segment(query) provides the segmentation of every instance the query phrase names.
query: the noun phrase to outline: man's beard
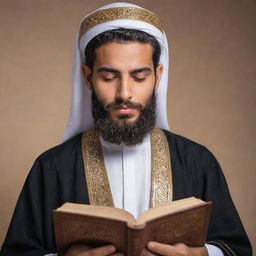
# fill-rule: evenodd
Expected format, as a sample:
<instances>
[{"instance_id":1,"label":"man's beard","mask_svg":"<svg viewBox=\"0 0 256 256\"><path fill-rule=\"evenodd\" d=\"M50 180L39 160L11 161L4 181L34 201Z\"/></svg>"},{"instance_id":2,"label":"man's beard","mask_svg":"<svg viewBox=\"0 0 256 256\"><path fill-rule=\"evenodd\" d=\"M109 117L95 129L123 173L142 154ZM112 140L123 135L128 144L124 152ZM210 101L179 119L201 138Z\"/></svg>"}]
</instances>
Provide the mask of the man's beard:
<instances>
[{"instance_id":1,"label":"man's beard","mask_svg":"<svg viewBox=\"0 0 256 256\"><path fill-rule=\"evenodd\" d=\"M129 146L138 144L142 142L146 134L152 131L155 126L156 116L156 98L154 90L152 96L148 100L144 109L140 104L127 101L118 100L108 105L104 108L93 90L91 98L92 102L92 114L94 119L94 123L97 134L101 136L104 140L118 145L123 144ZM114 108L122 107L123 106L128 106L136 108L140 112L138 117L135 121L131 121L125 120L130 116L124 114L119 116L119 120L116 121L112 119L107 110Z\"/></svg>"}]
</instances>

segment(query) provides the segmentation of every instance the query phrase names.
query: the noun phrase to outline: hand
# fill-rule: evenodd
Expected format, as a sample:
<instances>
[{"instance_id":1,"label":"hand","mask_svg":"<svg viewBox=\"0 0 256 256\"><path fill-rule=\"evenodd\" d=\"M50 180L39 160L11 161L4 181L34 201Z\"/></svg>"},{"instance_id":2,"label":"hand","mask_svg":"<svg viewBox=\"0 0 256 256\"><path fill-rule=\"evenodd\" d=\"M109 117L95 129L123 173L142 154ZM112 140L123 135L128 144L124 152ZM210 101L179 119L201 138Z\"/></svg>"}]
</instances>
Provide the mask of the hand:
<instances>
[{"instance_id":1,"label":"hand","mask_svg":"<svg viewBox=\"0 0 256 256\"><path fill-rule=\"evenodd\" d=\"M208 252L205 246L201 247L189 247L184 244L180 243L175 245L170 245L154 242L149 242L146 247L150 250L145 249L142 254L142 256L154 256L158 255L169 256L208 256Z\"/></svg>"},{"instance_id":2,"label":"hand","mask_svg":"<svg viewBox=\"0 0 256 256\"><path fill-rule=\"evenodd\" d=\"M116 248L112 245L109 245L96 248L92 248L86 245L80 244L74 244L65 252L64 256L106 256L110 255L115 256L123 256L123 254L121 253L114 253L116 252Z\"/></svg>"}]
</instances>

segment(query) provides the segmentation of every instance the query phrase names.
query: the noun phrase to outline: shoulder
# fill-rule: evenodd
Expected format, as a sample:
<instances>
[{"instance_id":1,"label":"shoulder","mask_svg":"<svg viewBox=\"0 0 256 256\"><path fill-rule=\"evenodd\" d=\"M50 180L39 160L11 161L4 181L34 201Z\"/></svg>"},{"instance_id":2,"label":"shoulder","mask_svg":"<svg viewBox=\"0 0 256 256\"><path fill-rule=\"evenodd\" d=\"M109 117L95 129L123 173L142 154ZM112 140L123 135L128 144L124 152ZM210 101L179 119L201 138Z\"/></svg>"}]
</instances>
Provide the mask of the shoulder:
<instances>
[{"instance_id":1,"label":"shoulder","mask_svg":"<svg viewBox=\"0 0 256 256\"><path fill-rule=\"evenodd\" d=\"M72 181L76 181L76 186L83 184L84 180L83 164L81 146L81 142L82 134L80 134L61 144L49 149L38 156L34 162L30 171L29 172L24 185L24 189L33 188L40 188L40 193L44 192L54 198L55 191L61 191L66 188L71 189L73 185Z\"/></svg>"},{"instance_id":2,"label":"shoulder","mask_svg":"<svg viewBox=\"0 0 256 256\"><path fill-rule=\"evenodd\" d=\"M60 160L64 161L69 159L73 157L81 152L81 141L82 133L79 134L73 137L67 141L63 143L51 148L39 155L39 157L37 159L38 161L46 163L49 162L55 162Z\"/></svg>"},{"instance_id":3,"label":"shoulder","mask_svg":"<svg viewBox=\"0 0 256 256\"><path fill-rule=\"evenodd\" d=\"M164 133L167 139L172 157L186 163L190 165L203 165L207 164L208 165L212 162L217 162L217 161L212 153L207 147L180 135L171 132L166 130L163 130Z\"/></svg>"},{"instance_id":4,"label":"shoulder","mask_svg":"<svg viewBox=\"0 0 256 256\"><path fill-rule=\"evenodd\" d=\"M164 131L166 137L169 145L173 175L174 183L178 183L181 179L185 185L186 189L192 193L191 195L202 197L203 196L204 186L211 183L220 184L225 184L225 178L222 171L220 166L217 160L210 150L204 146L198 143L179 135L173 133L168 131Z\"/></svg>"},{"instance_id":5,"label":"shoulder","mask_svg":"<svg viewBox=\"0 0 256 256\"><path fill-rule=\"evenodd\" d=\"M185 137L171 132L166 130L162 130L164 133L170 146L173 146L178 149L188 151L197 151L202 152L209 151L206 147L192 140Z\"/></svg>"}]
</instances>

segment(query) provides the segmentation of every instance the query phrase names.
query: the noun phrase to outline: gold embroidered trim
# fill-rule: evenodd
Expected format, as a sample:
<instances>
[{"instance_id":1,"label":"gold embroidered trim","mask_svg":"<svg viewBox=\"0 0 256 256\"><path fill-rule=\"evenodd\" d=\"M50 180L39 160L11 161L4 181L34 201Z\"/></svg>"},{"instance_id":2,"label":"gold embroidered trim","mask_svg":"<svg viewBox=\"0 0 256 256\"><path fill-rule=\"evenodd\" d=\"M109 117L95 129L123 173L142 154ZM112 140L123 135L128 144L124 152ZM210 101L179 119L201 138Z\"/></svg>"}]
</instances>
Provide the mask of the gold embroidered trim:
<instances>
[{"instance_id":1,"label":"gold embroidered trim","mask_svg":"<svg viewBox=\"0 0 256 256\"><path fill-rule=\"evenodd\" d=\"M155 128L151 133L151 156L152 160L151 189L151 199L150 206L152 207L166 203L171 202L173 197L172 180L172 174L169 147L166 137L161 129Z\"/></svg>"},{"instance_id":2,"label":"gold embroidered trim","mask_svg":"<svg viewBox=\"0 0 256 256\"><path fill-rule=\"evenodd\" d=\"M109 184L100 141L94 129L90 129L83 134L82 139L82 151L85 173L89 197L90 204L95 205L114 206L111 190ZM152 160L151 167L152 172L151 183L151 192L150 207L160 205L172 201L173 192L172 189L172 176L170 156L169 148L167 140L162 130L155 128L151 133L151 156Z\"/></svg>"},{"instance_id":3,"label":"gold embroidered trim","mask_svg":"<svg viewBox=\"0 0 256 256\"><path fill-rule=\"evenodd\" d=\"M110 188L107 175L101 146L99 138L96 134L95 129L91 129L83 134L82 139L82 150L85 173L86 178L89 197L90 204L94 205L109 206L114 206L114 205Z\"/></svg>"},{"instance_id":4,"label":"gold embroidered trim","mask_svg":"<svg viewBox=\"0 0 256 256\"><path fill-rule=\"evenodd\" d=\"M115 8L111 8L103 10L98 11L94 13L93 13L84 19L81 24L80 35L80 37L90 29L96 25L101 24L105 22L116 20L125 19L136 20L146 22L156 27L157 28L161 31L163 31L163 26L161 21L159 17L152 13L146 10L134 7L119 7Z\"/></svg>"}]
</instances>

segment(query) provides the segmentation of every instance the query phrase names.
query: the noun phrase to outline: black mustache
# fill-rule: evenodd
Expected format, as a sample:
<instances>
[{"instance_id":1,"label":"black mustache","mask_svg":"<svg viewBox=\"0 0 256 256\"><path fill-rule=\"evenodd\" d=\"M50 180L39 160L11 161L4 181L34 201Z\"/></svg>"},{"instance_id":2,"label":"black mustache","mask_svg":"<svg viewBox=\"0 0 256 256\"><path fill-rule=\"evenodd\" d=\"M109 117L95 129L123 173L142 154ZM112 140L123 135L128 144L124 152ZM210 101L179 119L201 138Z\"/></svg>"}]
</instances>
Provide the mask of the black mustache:
<instances>
[{"instance_id":1,"label":"black mustache","mask_svg":"<svg viewBox=\"0 0 256 256\"><path fill-rule=\"evenodd\" d=\"M132 102L128 100L115 100L117 101L108 104L103 108L106 110L116 109L118 108L126 106L129 107L136 109L140 111L143 110L143 106L140 103Z\"/></svg>"}]
</instances>

